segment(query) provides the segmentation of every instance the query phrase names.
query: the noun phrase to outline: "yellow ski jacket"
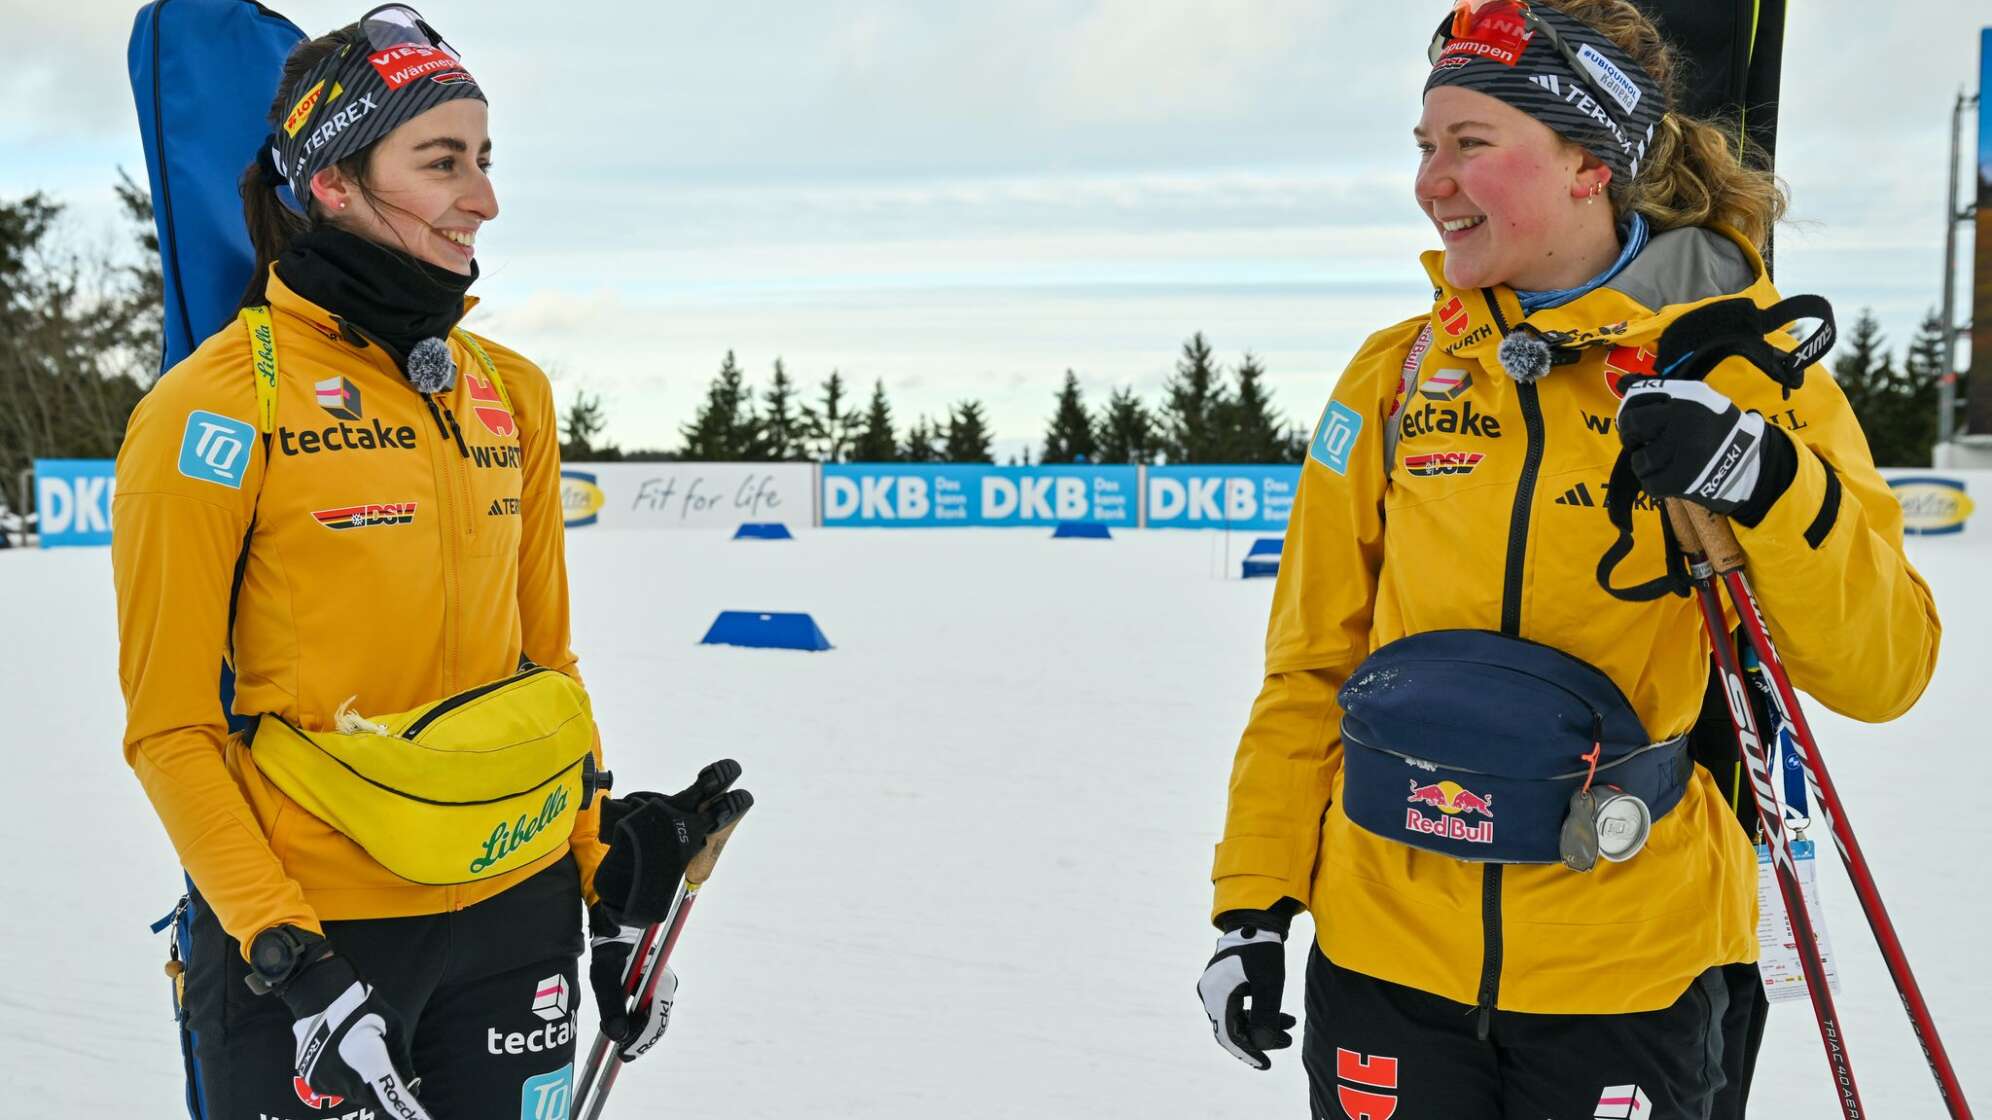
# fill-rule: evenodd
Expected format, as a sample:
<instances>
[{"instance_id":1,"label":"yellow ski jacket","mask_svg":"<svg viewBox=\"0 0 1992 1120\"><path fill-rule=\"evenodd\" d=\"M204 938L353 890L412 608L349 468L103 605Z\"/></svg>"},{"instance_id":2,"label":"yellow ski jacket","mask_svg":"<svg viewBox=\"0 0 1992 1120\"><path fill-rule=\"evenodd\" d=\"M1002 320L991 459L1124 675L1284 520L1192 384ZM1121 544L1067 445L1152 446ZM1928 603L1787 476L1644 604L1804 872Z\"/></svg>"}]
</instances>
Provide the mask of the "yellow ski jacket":
<instances>
[{"instance_id":1,"label":"yellow ski jacket","mask_svg":"<svg viewBox=\"0 0 1992 1120\"><path fill-rule=\"evenodd\" d=\"M120 629L120 676L129 711L123 749L187 871L229 933L244 944L277 923L318 930L322 920L407 916L456 910L501 892L560 858L560 850L504 876L461 886L419 886L392 875L352 841L303 810L263 778L239 737L229 736L217 698L218 670L232 643L238 714L275 713L304 729L326 730L349 697L361 713L399 712L515 672L521 657L579 678L571 649L555 409L545 375L523 356L484 341L504 391L460 340L450 344L459 372L455 388L428 398L412 389L389 356L286 287L272 268L268 289L280 375L271 435L261 436L250 333L234 322L161 377L133 413L118 457L112 550ZM581 815L569 844L589 885L602 853L598 805Z\"/></svg>"},{"instance_id":2,"label":"yellow ski jacket","mask_svg":"<svg viewBox=\"0 0 1992 1120\"><path fill-rule=\"evenodd\" d=\"M1358 829L1342 811L1339 686L1370 651L1404 635L1451 627L1497 631L1555 646L1599 667L1620 686L1655 739L1687 732L1702 705L1709 649L1692 599L1622 602L1600 589L1595 568L1616 535L1605 512L1606 486L1618 451L1616 378L1648 374L1660 334L1679 315L1710 300L1742 294L1765 308L1779 300L1753 247L1731 232L1693 228L1660 233L1616 278L1566 304L1525 317L1511 289L1452 290L1437 250L1422 257L1436 292L1432 312L1372 334L1339 380L1301 473L1270 614L1265 680L1235 755L1224 834L1214 856L1215 914L1296 899L1310 911L1321 951L1340 966L1469 1005L1535 1013L1593 1014L1645 1011L1669 1006L1706 967L1756 959L1755 854L1708 771L1697 768L1683 801L1654 826L1644 851L1581 874L1560 866L1476 864L1413 848ZM1794 683L1831 709L1863 721L1888 721L1911 707L1933 672L1941 631L1929 590L1902 553L1900 513L1841 390L1822 367L1788 401L1766 375L1734 357L1711 372L1709 383L1792 436L1799 462L1795 480L1756 528L1735 525L1760 601ZM1523 321L1583 355L1528 386L1509 378L1496 356L1502 337ZM1644 498L1635 507L1636 546L1614 580L1621 587L1663 573L1660 510ZM1409 353L1427 322L1432 337L1402 402L1396 400ZM1386 472L1382 434L1394 405L1399 441Z\"/></svg>"}]
</instances>

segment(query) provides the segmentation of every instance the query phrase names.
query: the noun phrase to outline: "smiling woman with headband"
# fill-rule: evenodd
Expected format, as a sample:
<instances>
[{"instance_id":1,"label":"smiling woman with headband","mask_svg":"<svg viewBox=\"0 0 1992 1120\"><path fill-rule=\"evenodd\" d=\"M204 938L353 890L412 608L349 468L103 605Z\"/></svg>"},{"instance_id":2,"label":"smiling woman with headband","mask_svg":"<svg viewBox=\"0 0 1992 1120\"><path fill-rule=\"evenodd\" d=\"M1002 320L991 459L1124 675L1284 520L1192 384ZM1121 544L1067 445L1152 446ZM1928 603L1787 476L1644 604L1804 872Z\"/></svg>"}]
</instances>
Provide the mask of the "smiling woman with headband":
<instances>
[{"instance_id":1,"label":"smiling woman with headband","mask_svg":"<svg viewBox=\"0 0 1992 1120\"><path fill-rule=\"evenodd\" d=\"M291 51L268 115L272 130L240 182L256 263L239 317L162 377L133 414L118 460L113 554L128 723L123 747L192 882L181 916L183 1041L189 1043L189 1106L199 1120L376 1115L445 1120L566 1114L586 898L606 1032L638 1054L662 1033L677 982L667 974L632 1018L619 993L635 935L717 825L705 791L606 801L599 740L571 650L555 411L546 375L519 354L462 330L481 227L497 217L485 92L450 46L412 8L391 4ZM215 651L234 669L233 711L248 727L232 735L215 701Z\"/></svg>"},{"instance_id":2,"label":"smiling woman with headband","mask_svg":"<svg viewBox=\"0 0 1992 1120\"><path fill-rule=\"evenodd\" d=\"M1902 555L1900 514L1840 389L1817 368L1794 392L1765 375L1819 356L1786 333L1760 253L1784 204L1775 181L1741 161L1722 128L1672 112L1673 56L1652 24L1627 0L1461 0L1430 43L1413 192L1442 247L1423 256L1432 308L1371 335L1335 386L1302 469L1269 624L1264 684L1237 749L1213 875L1219 943L1197 988L1220 1045L1256 1069L1293 1041L1281 998L1291 917L1310 913L1303 1055L1317 1117L1472 1120L1714 1115L1724 1081L1748 1078L1748 1048L1724 1038L1725 966L1756 959L1756 858L1724 795L1685 742L1702 706L1709 652L1660 513L1660 499L1693 501L1733 523L1793 679L1821 702L1858 720L1892 720L1914 703L1933 671L1940 628L1928 590ZM1663 335L1700 308L1769 332L1656 371ZM1613 569L1649 579L1621 587Z\"/></svg>"}]
</instances>

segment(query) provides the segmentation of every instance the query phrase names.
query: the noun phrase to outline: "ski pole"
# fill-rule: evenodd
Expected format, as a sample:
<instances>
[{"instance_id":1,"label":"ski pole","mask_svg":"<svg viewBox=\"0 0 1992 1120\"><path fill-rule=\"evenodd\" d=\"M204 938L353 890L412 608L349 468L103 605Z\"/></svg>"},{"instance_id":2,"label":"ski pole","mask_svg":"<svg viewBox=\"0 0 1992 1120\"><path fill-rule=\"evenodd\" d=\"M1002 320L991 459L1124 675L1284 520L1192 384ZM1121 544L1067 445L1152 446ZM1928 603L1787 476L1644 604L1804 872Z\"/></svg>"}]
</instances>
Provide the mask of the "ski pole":
<instances>
[{"instance_id":1,"label":"ski pole","mask_svg":"<svg viewBox=\"0 0 1992 1120\"><path fill-rule=\"evenodd\" d=\"M632 1014L651 1000L701 887L708 881L730 836L754 801L746 791L735 791L722 795L732 816L726 825L708 836L705 846L687 867L683 882L665 919L648 927L637 952L633 957L626 986ZM575 1099L575 1120L599 1120L625 1060L599 1029Z\"/></svg>"},{"instance_id":2,"label":"ski pole","mask_svg":"<svg viewBox=\"0 0 1992 1120\"><path fill-rule=\"evenodd\" d=\"M1732 723L1750 775L1758 818L1780 889L1837 1092L1840 1107L1845 1120L1861 1120L1865 1116L1819 948L1771 782L1768 754L1751 709L1735 647L1729 642L1714 570L1685 501L1669 498L1664 505L1676 535L1688 557L1704 628L1712 647Z\"/></svg>"},{"instance_id":3,"label":"ski pole","mask_svg":"<svg viewBox=\"0 0 1992 1120\"><path fill-rule=\"evenodd\" d=\"M1694 541L1714 577L1720 578L1793 731L1815 801L1824 816L1941 1095L1953 1120L1971 1120L1972 1112L1846 814L1786 670L1771 639L1768 628L1745 571L1744 556L1732 529L1724 520L1691 503L1669 501L1668 511L1684 548ZM1771 793L1768 764L1751 758L1752 783L1758 786L1760 818ZM1719 608L1709 632L1719 660L1725 647L1734 661L1734 647L1723 641ZM1704 579L1697 568L1697 584L1713 597L1712 581ZM1731 696L1732 709L1744 699L1739 687ZM1850 1070L1845 1086L1852 1086Z\"/></svg>"}]
</instances>

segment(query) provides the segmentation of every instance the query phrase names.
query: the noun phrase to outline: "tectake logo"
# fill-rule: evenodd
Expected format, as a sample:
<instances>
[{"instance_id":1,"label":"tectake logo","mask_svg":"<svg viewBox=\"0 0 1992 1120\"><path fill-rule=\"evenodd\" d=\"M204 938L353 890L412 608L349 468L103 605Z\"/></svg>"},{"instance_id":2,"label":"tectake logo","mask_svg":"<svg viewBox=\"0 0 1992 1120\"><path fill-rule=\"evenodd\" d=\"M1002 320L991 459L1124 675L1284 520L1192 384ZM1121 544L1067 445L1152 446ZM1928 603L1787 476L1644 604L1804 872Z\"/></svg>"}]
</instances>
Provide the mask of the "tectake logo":
<instances>
[{"instance_id":1,"label":"tectake logo","mask_svg":"<svg viewBox=\"0 0 1992 1120\"><path fill-rule=\"evenodd\" d=\"M1463 369L1442 369L1419 385L1419 394L1431 400L1445 402L1455 400L1470 388L1472 383L1470 372Z\"/></svg>"},{"instance_id":2,"label":"tectake logo","mask_svg":"<svg viewBox=\"0 0 1992 1120\"><path fill-rule=\"evenodd\" d=\"M1595 1120L1643 1120L1652 1115L1650 1101L1640 1086L1634 1084L1605 1087L1594 1110Z\"/></svg>"},{"instance_id":3,"label":"tectake logo","mask_svg":"<svg viewBox=\"0 0 1992 1120\"><path fill-rule=\"evenodd\" d=\"M554 1021L566 1018L569 1012L569 988L564 975L556 974L539 981L531 1009L542 1020Z\"/></svg>"},{"instance_id":4,"label":"tectake logo","mask_svg":"<svg viewBox=\"0 0 1992 1120\"><path fill-rule=\"evenodd\" d=\"M255 437L255 430L249 423L202 410L193 410L189 415L183 437L178 466L180 473L187 477L236 489L240 488L249 457L249 449Z\"/></svg>"},{"instance_id":5,"label":"tectake logo","mask_svg":"<svg viewBox=\"0 0 1992 1120\"><path fill-rule=\"evenodd\" d=\"M349 379L337 376L314 383L318 406L335 417L344 420L358 420L362 418L361 397L358 389Z\"/></svg>"}]
</instances>

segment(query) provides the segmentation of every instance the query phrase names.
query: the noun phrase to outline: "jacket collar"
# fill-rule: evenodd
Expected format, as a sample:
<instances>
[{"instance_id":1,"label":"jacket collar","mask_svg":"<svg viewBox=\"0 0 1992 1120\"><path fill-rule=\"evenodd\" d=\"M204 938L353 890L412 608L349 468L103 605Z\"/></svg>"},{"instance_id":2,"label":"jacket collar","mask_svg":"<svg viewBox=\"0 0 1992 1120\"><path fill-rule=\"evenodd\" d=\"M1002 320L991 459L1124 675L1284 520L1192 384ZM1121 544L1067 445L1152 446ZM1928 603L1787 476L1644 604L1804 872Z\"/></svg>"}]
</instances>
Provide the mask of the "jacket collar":
<instances>
[{"instance_id":1,"label":"jacket collar","mask_svg":"<svg viewBox=\"0 0 1992 1120\"><path fill-rule=\"evenodd\" d=\"M1503 335L1525 323L1557 349L1629 345L1653 349L1666 327L1682 314L1715 300L1744 295L1763 308L1779 301L1759 253L1742 235L1724 227L1687 227L1655 234L1644 250L1613 279L1566 304L1524 316L1514 291L1506 285L1480 289L1455 289L1445 281L1443 250L1422 253L1421 261L1434 287L1433 340L1447 355L1471 357L1489 369L1501 369L1496 353Z\"/></svg>"},{"instance_id":2,"label":"jacket collar","mask_svg":"<svg viewBox=\"0 0 1992 1120\"><path fill-rule=\"evenodd\" d=\"M333 344L352 350L368 352L368 359L400 376L393 359L380 348L367 342L344 324L340 318L297 293L282 281L273 263L268 268L266 280L266 298L273 312L286 315L301 322ZM468 295L464 299L463 309L466 314L480 302L478 296Z\"/></svg>"}]
</instances>

